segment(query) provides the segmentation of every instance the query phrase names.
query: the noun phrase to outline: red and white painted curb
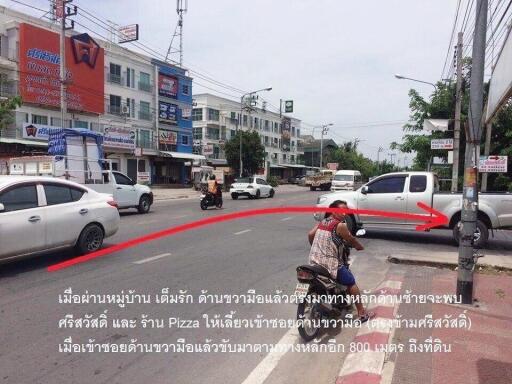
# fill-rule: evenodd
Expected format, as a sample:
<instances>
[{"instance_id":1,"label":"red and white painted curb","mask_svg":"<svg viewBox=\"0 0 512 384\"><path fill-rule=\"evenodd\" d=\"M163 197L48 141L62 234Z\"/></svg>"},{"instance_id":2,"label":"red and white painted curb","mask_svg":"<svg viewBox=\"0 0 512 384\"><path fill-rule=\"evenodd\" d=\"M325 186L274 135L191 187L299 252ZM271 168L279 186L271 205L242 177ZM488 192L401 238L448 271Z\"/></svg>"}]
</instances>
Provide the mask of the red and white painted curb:
<instances>
[{"instance_id":1,"label":"red and white painted curb","mask_svg":"<svg viewBox=\"0 0 512 384\"><path fill-rule=\"evenodd\" d=\"M371 327L363 324L354 339L354 343L365 343L369 346L368 350L360 352L350 352L347 356L341 368L335 384L380 384L386 355L386 351L376 347L383 345L387 345L390 341L393 330L388 320L396 318L395 317L398 306L397 300L379 300L379 303L368 307L369 310L375 313L375 317L371 320ZM402 286L403 276L392 276L380 284L373 293L378 296L388 295L393 297L399 294ZM385 321L378 321L381 319Z\"/></svg>"}]
</instances>

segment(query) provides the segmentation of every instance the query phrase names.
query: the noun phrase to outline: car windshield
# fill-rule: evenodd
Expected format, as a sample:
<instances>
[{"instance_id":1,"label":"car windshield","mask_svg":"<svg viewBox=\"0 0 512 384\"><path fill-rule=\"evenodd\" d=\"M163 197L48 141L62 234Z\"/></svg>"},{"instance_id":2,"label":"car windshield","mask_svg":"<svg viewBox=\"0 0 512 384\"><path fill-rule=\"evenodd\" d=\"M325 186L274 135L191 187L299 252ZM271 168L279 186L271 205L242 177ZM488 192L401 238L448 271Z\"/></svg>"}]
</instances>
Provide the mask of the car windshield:
<instances>
[{"instance_id":1,"label":"car windshield","mask_svg":"<svg viewBox=\"0 0 512 384\"><path fill-rule=\"evenodd\" d=\"M236 179L235 182L238 183L252 183L252 178L239 178L241 179Z\"/></svg>"},{"instance_id":2,"label":"car windshield","mask_svg":"<svg viewBox=\"0 0 512 384\"><path fill-rule=\"evenodd\" d=\"M353 181L354 176L352 175L336 175L334 178L334 180L339 181Z\"/></svg>"}]
</instances>

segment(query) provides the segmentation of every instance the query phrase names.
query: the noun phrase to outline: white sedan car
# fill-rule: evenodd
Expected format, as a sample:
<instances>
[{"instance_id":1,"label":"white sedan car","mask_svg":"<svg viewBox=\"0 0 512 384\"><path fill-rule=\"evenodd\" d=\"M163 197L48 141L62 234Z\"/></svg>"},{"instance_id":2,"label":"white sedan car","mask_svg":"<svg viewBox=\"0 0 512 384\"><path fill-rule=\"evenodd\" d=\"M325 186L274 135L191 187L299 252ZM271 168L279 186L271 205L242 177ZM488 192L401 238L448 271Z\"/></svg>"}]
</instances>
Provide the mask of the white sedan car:
<instances>
[{"instance_id":1,"label":"white sedan car","mask_svg":"<svg viewBox=\"0 0 512 384\"><path fill-rule=\"evenodd\" d=\"M0 176L0 262L30 255L74 247L79 254L89 253L98 250L102 245L104 238L114 235L118 230L120 219L116 203L110 195L99 193L76 183L54 178L31 176Z\"/></svg>"},{"instance_id":2,"label":"white sedan car","mask_svg":"<svg viewBox=\"0 0 512 384\"><path fill-rule=\"evenodd\" d=\"M259 177L248 177L235 180L230 189L231 197L236 200L240 196L246 196L251 199L253 198L268 197L272 198L274 196L275 192L274 188L267 183L263 178Z\"/></svg>"}]
</instances>

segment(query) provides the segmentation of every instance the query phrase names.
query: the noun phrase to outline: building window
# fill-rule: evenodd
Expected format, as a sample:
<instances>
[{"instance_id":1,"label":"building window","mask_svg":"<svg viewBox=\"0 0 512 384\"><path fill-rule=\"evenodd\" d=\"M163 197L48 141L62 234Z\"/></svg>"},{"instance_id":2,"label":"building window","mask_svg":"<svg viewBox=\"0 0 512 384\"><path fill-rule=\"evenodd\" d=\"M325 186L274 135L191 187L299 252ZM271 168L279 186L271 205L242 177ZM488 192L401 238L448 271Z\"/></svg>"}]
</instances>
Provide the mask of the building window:
<instances>
[{"instance_id":1,"label":"building window","mask_svg":"<svg viewBox=\"0 0 512 384\"><path fill-rule=\"evenodd\" d=\"M208 120L213 121L219 121L219 110L214 109L210 108L208 108Z\"/></svg>"},{"instance_id":2,"label":"building window","mask_svg":"<svg viewBox=\"0 0 512 384\"><path fill-rule=\"evenodd\" d=\"M298 127L296 131L297 131L297 137L300 137L300 130Z\"/></svg>"},{"instance_id":3,"label":"building window","mask_svg":"<svg viewBox=\"0 0 512 384\"><path fill-rule=\"evenodd\" d=\"M87 121L74 120L73 123L74 128L79 128L88 129L89 127L89 125Z\"/></svg>"},{"instance_id":4,"label":"building window","mask_svg":"<svg viewBox=\"0 0 512 384\"><path fill-rule=\"evenodd\" d=\"M61 119L52 117L51 120L51 126L57 127L61 127ZM65 119L65 127L63 128L71 128L72 126L72 121L68 119Z\"/></svg>"},{"instance_id":5,"label":"building window","mask_svg":"<svg viewBox=\"0 0 512 384\"><path fill-rule=\"evenodd\" d=\"M182 138L182 145L184 145L188 146L189 144L189 136L187 135L183 135L181 136Z\"/></svg>"},{"instance_id":6,"label":"building window","mask_svg":"<svg viewBox=\"0 0 512 384\"><path fill-rule=\"evenodd\" d=\"M140 90L144 91L151 92L151 89L150 76L148 73L140 72L139 89Z\"/></svg>"},{"instance_id":7,"label":"building window","mask_svg":"<svg viewBox=\"0 0 512 384\"><path fill-rule=\"evenodd\" d=\"M295 127L292 127L292 136L295 136Z\"/></svg>"},{"instance_id":8,"label":"building window","mask_svg":"<svg viewBox=\"0 0 512 384\"><path fill-rule=\"evenodd\" d=\"M144 148L151 148L150 131L146 130L139 130L139 139L138 146Z\"/></svg>"},{"instance_id":9,"label":"building window","mask_svg":"<svg viewBox=\"0 0 512 384\"><path fill-rule=\"evenodd\" d=\"M231 120L236 120L237 118L236 112L231 112L230 115Z\"/></svg>"},{"instance_id":10,"label":"building window","mask_svg":"<svg viewBox=\"0 0 512 384\"><path fill-rule=\"evenodd\" d=\"M203 129L201 128L193 128L193 134L194 140L202 140L203 136Z\"/></svg>"},{"instance_id":11,"label":"building window","mask_svg":"<svg viewBox=\"0 0 512 384\"><path fill-rule=\"evenodd\" d=\"M201 108L194 108L192 111L192 120L195 121L202 121L203 119L203 109Z\"/></svg>"},{"instance_id":12,"label":"building window","mask_svg":"<svg viewBox=\"0 0 512 384\"><path fill-rule=\"evenodd\" d=\"M135 118L135 100L132 98L127 98L126 103L126 105L129 109L127 114L125 114L129 117Z\"/></svg>"},{"instance_id":13,"label":"building window","mask_svg":"<svg viewBox=\"0 0 512 384\"><path fill-rule=\"evenodd\" d=\"M116 95L110 95L109 113L119 115L121 112L121 97Z\"/></svg>"},{"instance_id":14,"label":"building window","mask_svg":"<svg viewBox=\"0 0 512 384\"><path fill-rule=\"evenodd\" d=\"M243 115L243 126L246 126L247 128L248 121L248 117L247 115Z\"/></svg>"},{"instance_id":15,"label":"building window","mask_svg":"<svg viewBox=\"0 0 512 384\"><path fill-rule=\"evenodd\" d=\"M220 133L218 128L207 128L207 138L210 139L215 140L219 140L220 137Z\"/></svg>"},{"instance_id":16,"label":"building window","mask_svg":"<svg viewBox=\"0 0 512 384\"><path fill-rule=\"evenodd\" d=\"M113 63L110 63L109 81L113 83L121 84L121 66Z\"/></svg>"},{"instance_id":17,"label":"building window","mask_svg":"<svg viewBox=\"0 0 512 384\"><path fill-rule=\"evenodd\" d=\"M150 107L150 103L148 102L140 101L139 110L139 119L142 120L151 120Z\"/></svg>"},{"instance_id":18,"label":"building window","mask_svg":"<svg viewBox=\"0 0 512 384\"><path fill-rule=\"evenodd\" d=\"M230 138L234 138L236 135L236 130L230 130Z\"/></svg>"},{"instance_id":19,"label":"building window","mask_svg":"<svg viewBox=\"0 0 512 384\"><path fill-rule=\"evenodd\" d=\"M130 68L127 68L126 86L131 88L135 88L135 70Z\"/></svg>"},{"instance_id":20,"label":"building window","mask_svg":"<svg viewBox=\"0 0 512 384\"><path fill-rule=\"evenodd\" d=\"M189 85L182 85L182 94L185 95L189 95L190 91L189 90Z\"/></svg>"},{"instance_id":21,"label":"building window","mask_svg":"<svg viewBox=\"0 0 512 384\"><path fill-rule=\"evenodd\" d=\"M38 115L32 114L32 124L48 125L48 117L43 115Z\"/></svg>"}]
</instances>

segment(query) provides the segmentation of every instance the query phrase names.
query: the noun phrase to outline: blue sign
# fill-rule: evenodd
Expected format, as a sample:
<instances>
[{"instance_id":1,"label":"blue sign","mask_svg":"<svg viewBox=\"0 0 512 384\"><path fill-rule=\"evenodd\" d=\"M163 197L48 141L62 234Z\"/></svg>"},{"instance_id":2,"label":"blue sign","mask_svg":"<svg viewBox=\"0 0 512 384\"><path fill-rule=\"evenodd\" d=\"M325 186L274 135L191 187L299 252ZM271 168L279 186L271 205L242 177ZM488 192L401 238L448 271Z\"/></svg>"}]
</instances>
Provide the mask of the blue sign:
<instances>
[{"instance_id":1,"label":"blue sign","mask_svg":"<svg viewBox=\"0 0 512 384\"><path fill-rule=\"evenodd\" d=\"M159 119L165 121L172 122L176 122L177 118L177 107L176 105L160 101L159 104Z\"/></svg>"}]
</instances>

